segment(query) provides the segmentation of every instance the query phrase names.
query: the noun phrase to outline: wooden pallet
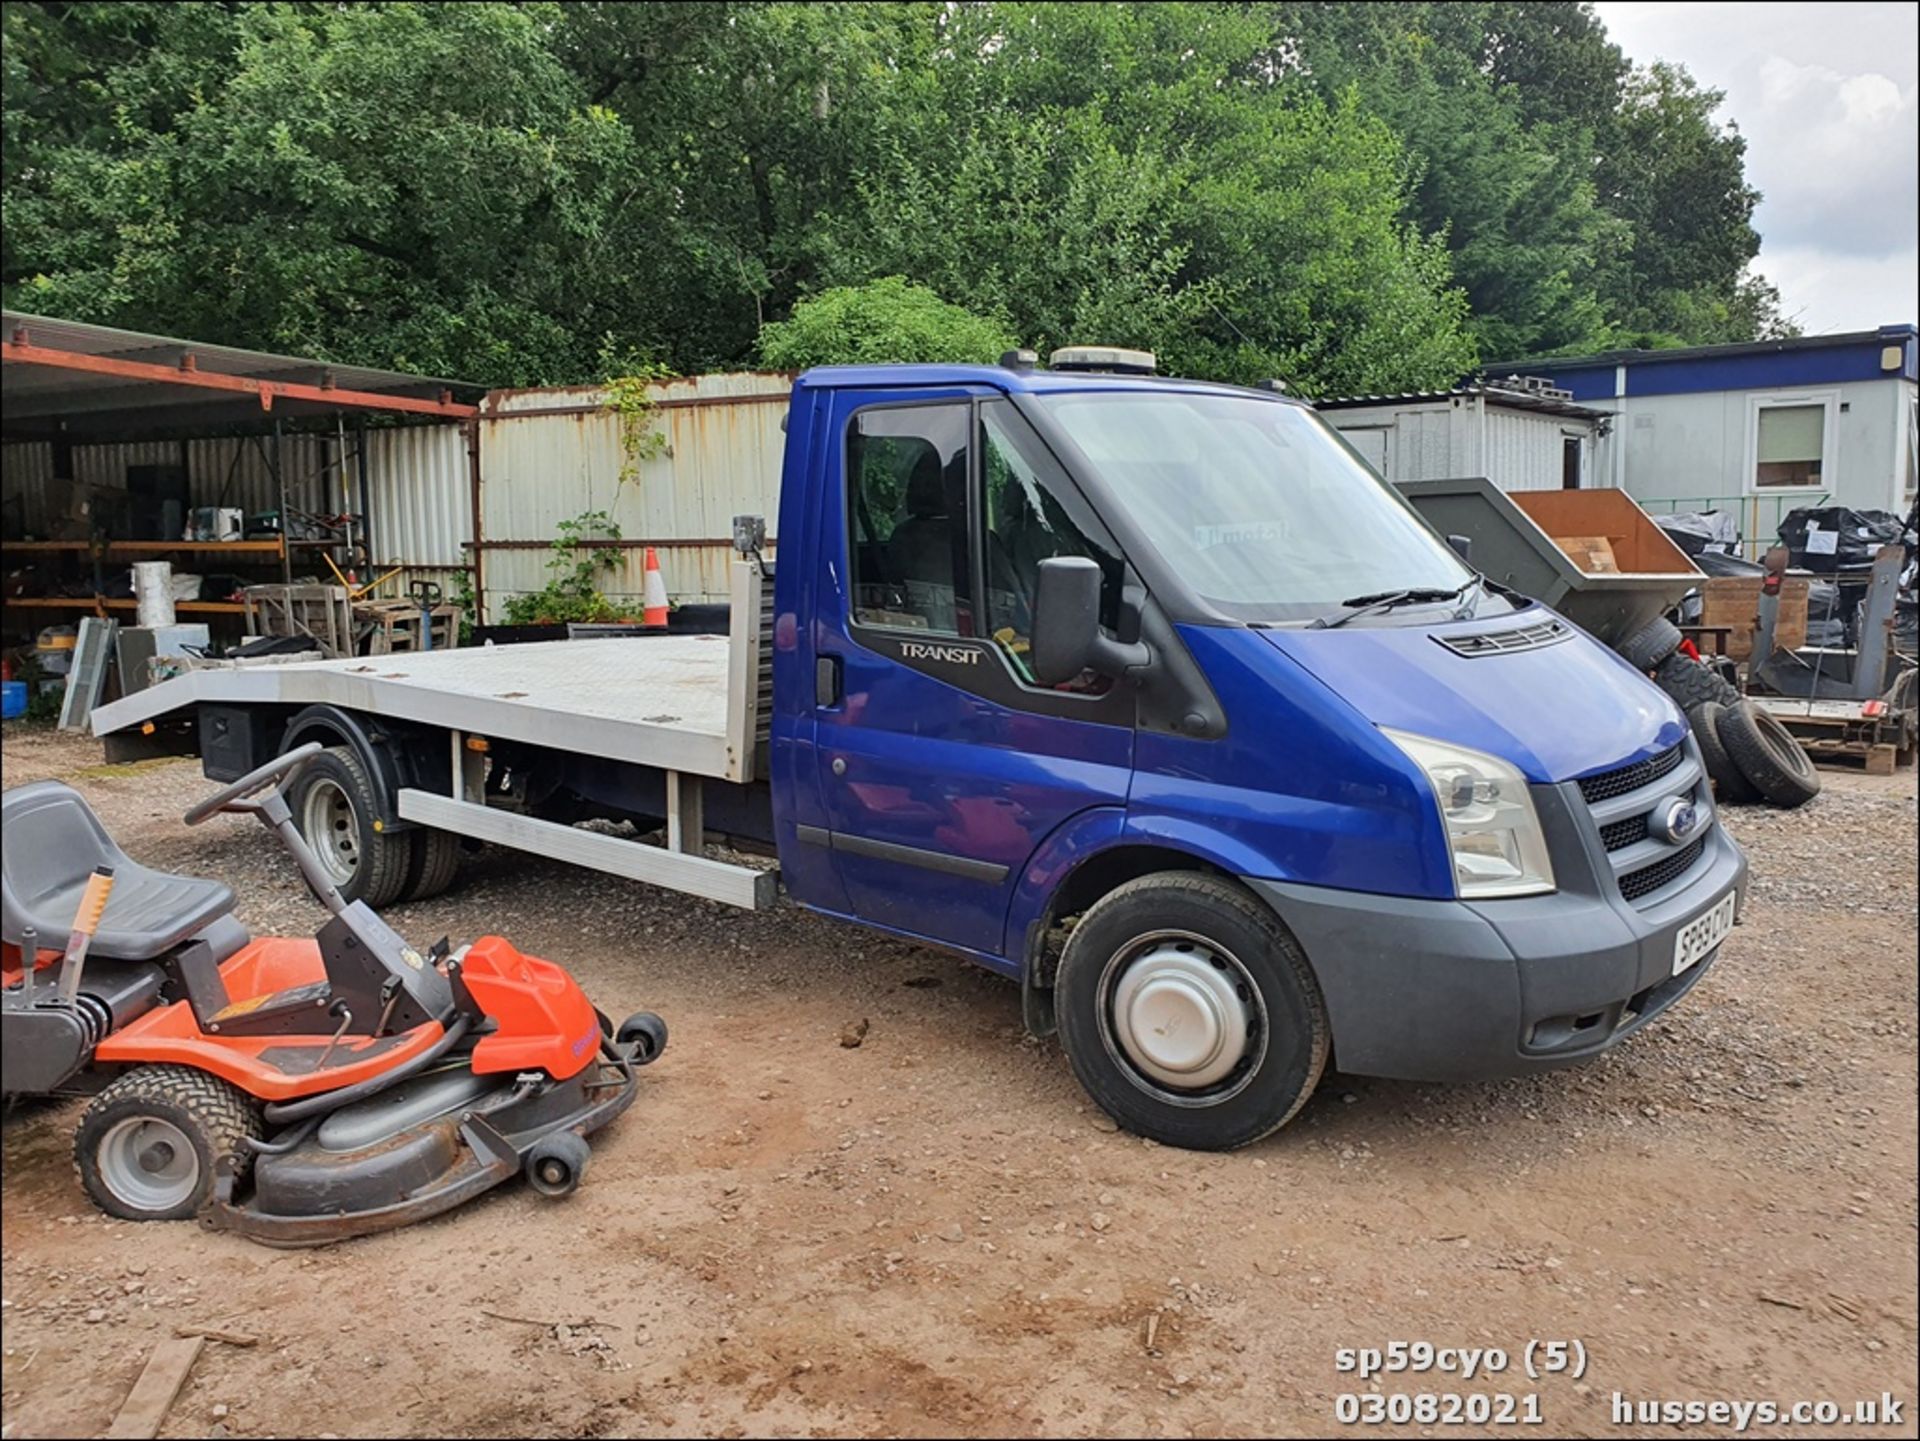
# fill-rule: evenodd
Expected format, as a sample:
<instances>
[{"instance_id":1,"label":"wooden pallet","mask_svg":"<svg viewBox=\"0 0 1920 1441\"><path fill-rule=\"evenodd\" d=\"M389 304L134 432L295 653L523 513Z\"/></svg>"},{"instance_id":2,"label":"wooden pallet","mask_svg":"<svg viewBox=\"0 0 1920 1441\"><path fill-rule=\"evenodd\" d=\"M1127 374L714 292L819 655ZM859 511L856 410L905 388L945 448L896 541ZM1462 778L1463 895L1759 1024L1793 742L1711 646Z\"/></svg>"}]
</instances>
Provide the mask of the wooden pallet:
<instances>
[{"instance_id":1,"label":"wooden pallet","mask_svg":"<svg viewBox=\"0 0 1920 1441\"><path fill-rule=\"evenodd\" d=\"M435 651L458 647L462 608L449 604L436 604L424 610L417 602L410 600L357 601L353 606L357 648L361 654L376 655L412 652L423 649L423 634ZM423 633L423 625L431 624L431 633Z\"/></svg>"},{"instance_id":2,"label":"wooden pallet","mask_svg":"<svg viewBox=\"0 0 1920 1441\"><path fill-rule=\"evenodd\" d=\"M1861 770L1870 775L1892 775L1897 768L1916 764L1916 723L1912 713L1868 717L1860 715L1858 702L1803 702L1783 701L1765 705L1769 712L1793 734L1814 764Z\"/></svg>"}]
</instances>

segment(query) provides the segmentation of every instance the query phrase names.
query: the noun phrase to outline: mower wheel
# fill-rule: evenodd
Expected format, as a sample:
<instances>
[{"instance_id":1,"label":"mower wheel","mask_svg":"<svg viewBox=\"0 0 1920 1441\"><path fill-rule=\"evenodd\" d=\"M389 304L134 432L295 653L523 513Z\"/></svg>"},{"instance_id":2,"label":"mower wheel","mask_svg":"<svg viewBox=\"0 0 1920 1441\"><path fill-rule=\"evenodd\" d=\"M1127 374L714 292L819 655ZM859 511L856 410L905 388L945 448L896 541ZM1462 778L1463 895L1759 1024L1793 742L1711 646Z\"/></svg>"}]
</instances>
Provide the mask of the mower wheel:
<instances>
[{"instance_id":1,"label":"mower wheel","mask_svg":"<svg viewBox=\"0 0 1920 1441\"><path fill-rule=\"evenodd\" d=\"M668 1034L666 1023L657 1014L643 1011L632 1015L622 1022L615 1036L616 1046L633 1044L632 1058L634 1065L646 1065L658 1058L667 1044Z\"/></svg>"},{"instance_id":2,"label":"mower wheel","mask_svg":"<svg viewBox=\"0 0 1920 1441\"><path fill-rule=\"evenodd\" d=\"M564 1197L576 1190L587 1171L591 1150L584 1138L572 1131L561 1131L540 1140L528 1152L525 1162L525 1172L528 1182L539 1194L552 1198Z\"/></svg>"},{"instance_id":3,"label":"mower wheel","mask_svg":"<svg viewBox=\"0 0 1920 1441\"><path fill-rule=\"evenodd\" d=\"M243 1175L252 1158L244 1140L264 1134L259 1104L235 1086L205 1072L184 1066L155 1064L136 1067L119 1076L97 1095L83 1116L75 1135L75 1162L84 1187L94 1202L107 1214L133 1221L186 1219L198 1213L211 1199L217 1167L223 1157L235 1157L237 1175Z\"/></svg>"}]
</instances>

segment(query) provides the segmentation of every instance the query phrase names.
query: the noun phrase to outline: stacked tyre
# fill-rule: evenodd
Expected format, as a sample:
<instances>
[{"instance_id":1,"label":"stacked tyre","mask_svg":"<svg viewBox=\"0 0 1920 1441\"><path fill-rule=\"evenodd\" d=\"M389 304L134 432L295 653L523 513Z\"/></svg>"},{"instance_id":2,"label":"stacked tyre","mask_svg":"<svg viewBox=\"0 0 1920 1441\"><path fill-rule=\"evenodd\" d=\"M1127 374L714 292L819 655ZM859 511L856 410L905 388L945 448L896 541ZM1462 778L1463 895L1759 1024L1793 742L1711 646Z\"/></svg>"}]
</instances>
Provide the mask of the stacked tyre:
<instances>
[{"instance_id":1,"label":"stacked tyre","mask_svg":"<svg viewBox=\"0 0 1920 1441\"><path fill-rule=\"evenodd\" d=\"M1617 648L1634 666L1649 672L1654 680L1684 711L1719 800L1726 804L1764 803L1785 809L1800 806L1820 792L1820 779L1796 739L1773 716L1746 699L1716 671L1680 650L1682 636L1673 624L1661 616L1626 638Z\"/></svg>"}]
</instances>

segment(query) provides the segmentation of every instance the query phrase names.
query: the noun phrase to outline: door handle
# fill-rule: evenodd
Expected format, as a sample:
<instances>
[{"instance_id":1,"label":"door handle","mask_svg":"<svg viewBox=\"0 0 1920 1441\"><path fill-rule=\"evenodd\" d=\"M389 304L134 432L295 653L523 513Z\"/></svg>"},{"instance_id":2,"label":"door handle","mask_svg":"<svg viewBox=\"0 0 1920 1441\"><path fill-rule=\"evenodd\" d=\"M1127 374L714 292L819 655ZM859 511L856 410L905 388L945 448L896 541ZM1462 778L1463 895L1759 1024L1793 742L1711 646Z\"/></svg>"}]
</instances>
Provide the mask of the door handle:
<instances>
[{"instance_id":1,"label":"door handle","mask_svg":"<svg viewBox=\"0 0 1920 1441\"><path fill-rule=\"evenodd\" d=\"M815 702L817 708L830 708L840 705L844 697L842 657L836 654L823 654L816 657Z\"/></svg>"}]
</instances>

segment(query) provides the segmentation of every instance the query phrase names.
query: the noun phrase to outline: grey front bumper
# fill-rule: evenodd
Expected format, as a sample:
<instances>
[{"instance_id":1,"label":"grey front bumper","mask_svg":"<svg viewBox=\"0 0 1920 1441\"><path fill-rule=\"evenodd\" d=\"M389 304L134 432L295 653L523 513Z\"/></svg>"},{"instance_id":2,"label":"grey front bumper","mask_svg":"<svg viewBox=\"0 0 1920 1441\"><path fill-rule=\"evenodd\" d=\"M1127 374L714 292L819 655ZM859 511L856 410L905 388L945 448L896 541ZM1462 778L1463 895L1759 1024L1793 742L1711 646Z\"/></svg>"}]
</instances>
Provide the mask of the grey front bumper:
<instances>
[{"instance_id":1,"label":"grey front bumper","mask_svg":"<svg viewBox=\"0 0 1920 1441\"><path fill-rule=\"evenodd\" d=\"M1526 1073L1579 1062L1625 1039L1691 989L1718 958L1718 950L1675 977L1671 972L1676 932L1735 889L1737 910L1745 910L1746 857L1716 822L1708 833L1706 853L1681 884L1644 907L1633 906L1600 877L1589 874L1547 896L1480 902L1413 900L1249 878L1245 882L1270 903L1305 949L1327 1003L1337 1067L1347 1073L1415 1080L1468 1080Z\"/></svg>"}]
</instances>

